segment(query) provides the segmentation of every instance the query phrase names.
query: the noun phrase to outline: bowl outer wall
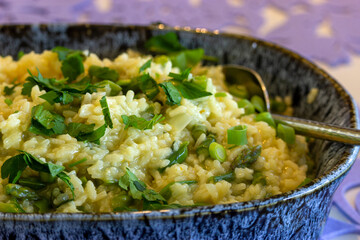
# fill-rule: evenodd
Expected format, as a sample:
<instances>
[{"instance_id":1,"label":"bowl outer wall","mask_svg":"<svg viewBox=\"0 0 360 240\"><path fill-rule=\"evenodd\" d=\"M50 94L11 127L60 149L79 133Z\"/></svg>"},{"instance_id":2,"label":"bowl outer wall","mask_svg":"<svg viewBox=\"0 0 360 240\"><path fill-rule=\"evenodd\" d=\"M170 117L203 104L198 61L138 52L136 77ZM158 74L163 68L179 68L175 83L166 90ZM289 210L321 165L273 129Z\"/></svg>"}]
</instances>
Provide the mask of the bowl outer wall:
<instances>
[{"instance_id":1,"label":"bowl outer wall","mask_svg":"<svg viewBox=\"0 0 360 240\"><path fill-rule=\"evenodd\" d=\"M295 237L299 239L313 239L318 237L323 224L327 217L332 196L340 182L353 163L359 149L350 145L316 140L311 150L319 161L318 168L318 177L309 186L261 201L254 201L221 205L200 207L192 209L178 209L159 211L147 211L131 213L95 214L16 214L0 213L0 229L4 230L0 234L5 239L15 235L20 238L34 233L40 236L69 236L74 233L80 237L95 236L111 237L122 236L126 238L144 236L157 238L166 236L185 239L214 237L227 239L238 238L290 239ZM177 32L183 45L192 48L203 47L207 55L218 56L220 63L241 64L255 69L262 76L271 96L293 96L295 115L315 120L356 128L359 122L354 100L336 81L309 61L290 51L276 45L249 37L226 34L202 33L181 30ZM22 26L14 25L0 27L0 54L5 55L16 55L19 50L27 52L34 50L38 52L60 45L76 49L87 49L104 57L114 58L117 54L130 47L142 51L144 41L153 35L175 30L168 27L164 30L157 27L124 26L72 25L42 25ZM308 106L304 100L306 95L313 86L319 88L319 101L316 106Z\"/></svg>"}]
</instances>

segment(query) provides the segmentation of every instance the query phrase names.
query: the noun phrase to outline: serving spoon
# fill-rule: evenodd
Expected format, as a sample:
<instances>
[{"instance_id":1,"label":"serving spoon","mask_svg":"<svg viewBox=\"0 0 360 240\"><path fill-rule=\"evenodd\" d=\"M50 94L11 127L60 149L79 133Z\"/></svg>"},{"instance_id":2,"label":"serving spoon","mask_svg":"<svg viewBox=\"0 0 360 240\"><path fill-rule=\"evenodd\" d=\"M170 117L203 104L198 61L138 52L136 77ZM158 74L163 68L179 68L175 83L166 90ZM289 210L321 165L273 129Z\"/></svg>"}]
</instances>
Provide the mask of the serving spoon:
<instances>
[{"instance_id":1,"label":"serving spoon","mask_svg":"<svg viewBox=\"0 0 360 240\"><path fill-rule=\"evenodd\" d=\"M284 124L293 127L296 133L300 135L316 138L340 142L349 144L360 145L360 130L333 125L320 122L281 115L272 113L272 118L278 123ZM223 72L225 76L225 80L227 83L243 85L247 88L250 96L257 95L263 98L264 100L267 111L270 112L270 102L268 93L265 85L257 72L249 68L238 65L223 65Z\"/></svg>"}]
</instances>

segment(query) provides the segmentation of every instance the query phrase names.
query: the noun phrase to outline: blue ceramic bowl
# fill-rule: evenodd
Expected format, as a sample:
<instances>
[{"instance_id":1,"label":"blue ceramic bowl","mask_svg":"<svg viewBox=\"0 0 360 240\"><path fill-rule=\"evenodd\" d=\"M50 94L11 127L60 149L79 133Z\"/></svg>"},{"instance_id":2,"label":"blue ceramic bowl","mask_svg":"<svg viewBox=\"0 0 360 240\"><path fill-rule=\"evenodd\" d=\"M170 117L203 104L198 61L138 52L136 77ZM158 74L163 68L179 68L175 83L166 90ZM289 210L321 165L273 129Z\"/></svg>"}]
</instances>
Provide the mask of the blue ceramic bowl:
<instances>
[{"instance_id":1,"label":"blue ceramic bowl","mask_svg":"<svg viewBox=\"0 0 360 240\"><path fill-rule=\"evenodd\" d=\"M0 213L0 239L152 239L317 239L328 216L332 197L336 189L354 162L360 148L339 143L317 140L309 146L316 163L317 178L310 184L299 189L263 200L202 207L153 211L89 214L22 214ZM249 37L225 34L203 33L165 28L161 25L148 27L130 26L66 25L50 25L14 26L0 26L0 55L15 55L21 50L25 52L34 51L39 52L60 45L75 49L87 49L103 57L113 58L128 48L144 51L144 42L151 37L169 31L176 31L182 44L190 48L203 47L206 54L217 57L221 64L239 64L255 69L262 77L269 90L270 96L292 96L295 116L353 128L357 128L359 121L354 100L344 88L330 76L309 61L290 51L274 44ZM315 103L306 104L306 96L313 87L320 89Z\"/></svg>"}]
</instances>

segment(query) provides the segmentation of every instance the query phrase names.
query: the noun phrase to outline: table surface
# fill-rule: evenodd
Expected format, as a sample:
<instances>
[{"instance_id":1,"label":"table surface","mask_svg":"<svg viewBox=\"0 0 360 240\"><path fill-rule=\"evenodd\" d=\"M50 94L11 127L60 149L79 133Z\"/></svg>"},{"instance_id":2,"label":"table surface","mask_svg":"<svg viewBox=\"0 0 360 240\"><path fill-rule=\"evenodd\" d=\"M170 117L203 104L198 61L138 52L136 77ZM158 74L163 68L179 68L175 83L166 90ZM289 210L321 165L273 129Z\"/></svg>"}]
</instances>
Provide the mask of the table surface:
<instances>
[{"instance_id":1,"label":"table surface","mask_svg":"<svg viewBox=\"0 0 360 240\"><path fill-rule=\"evenodd\" d=\"M60 1L46 0L0 0L0 24L19 23L98 23L109 24L114 23L144 25L157 22L161 22L171 26L188 26L194 28L205 28L212 30L250 35L281 44L286 47L297 52L315 62L341 83L350 93L359 104L360 100L360 83L358 79L360 75L360 0L354 0L211 0L135 0L131 1L111 0L64 0ZM360 181L357 177L357 172L360 168L360 162L358 160L335 194L330 216L325 226L321 239L360 239Z\"/></svg>"}]
</instances>

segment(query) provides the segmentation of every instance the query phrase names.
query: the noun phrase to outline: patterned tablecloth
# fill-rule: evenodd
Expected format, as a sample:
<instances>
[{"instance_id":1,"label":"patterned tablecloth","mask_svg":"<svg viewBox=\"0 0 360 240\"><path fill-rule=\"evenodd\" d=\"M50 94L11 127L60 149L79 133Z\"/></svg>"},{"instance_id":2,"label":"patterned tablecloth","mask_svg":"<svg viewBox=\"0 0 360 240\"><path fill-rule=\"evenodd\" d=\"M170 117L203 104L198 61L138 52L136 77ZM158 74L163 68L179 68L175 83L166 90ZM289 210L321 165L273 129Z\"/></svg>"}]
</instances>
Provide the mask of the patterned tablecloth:
<instances>
[{"instance_id":1,"label":"patterned tablecloth","mask_svg":"<svg viewBox=\"0 0 360 240\"><path fill-rule=\"evenodd\" d=\"M275 42L287 47L316 62L337 79L345 86L354 97L356 101L360 103L360 81L356 81L360 74L360 0L354 0L190 0L134 0L130 1L122 0L63 0L59 1L47 0L0 0L0 24L20 23L115 23L144 25L156 22L161 22L171 26L189 26L193 28L204 28L242 34L247 34ZM335 194L332 209L322 235L322 239L360 239L360 196L359 192L360 180L357 173L360 168L359 159Z\"/></svg>"}]
</instances>

